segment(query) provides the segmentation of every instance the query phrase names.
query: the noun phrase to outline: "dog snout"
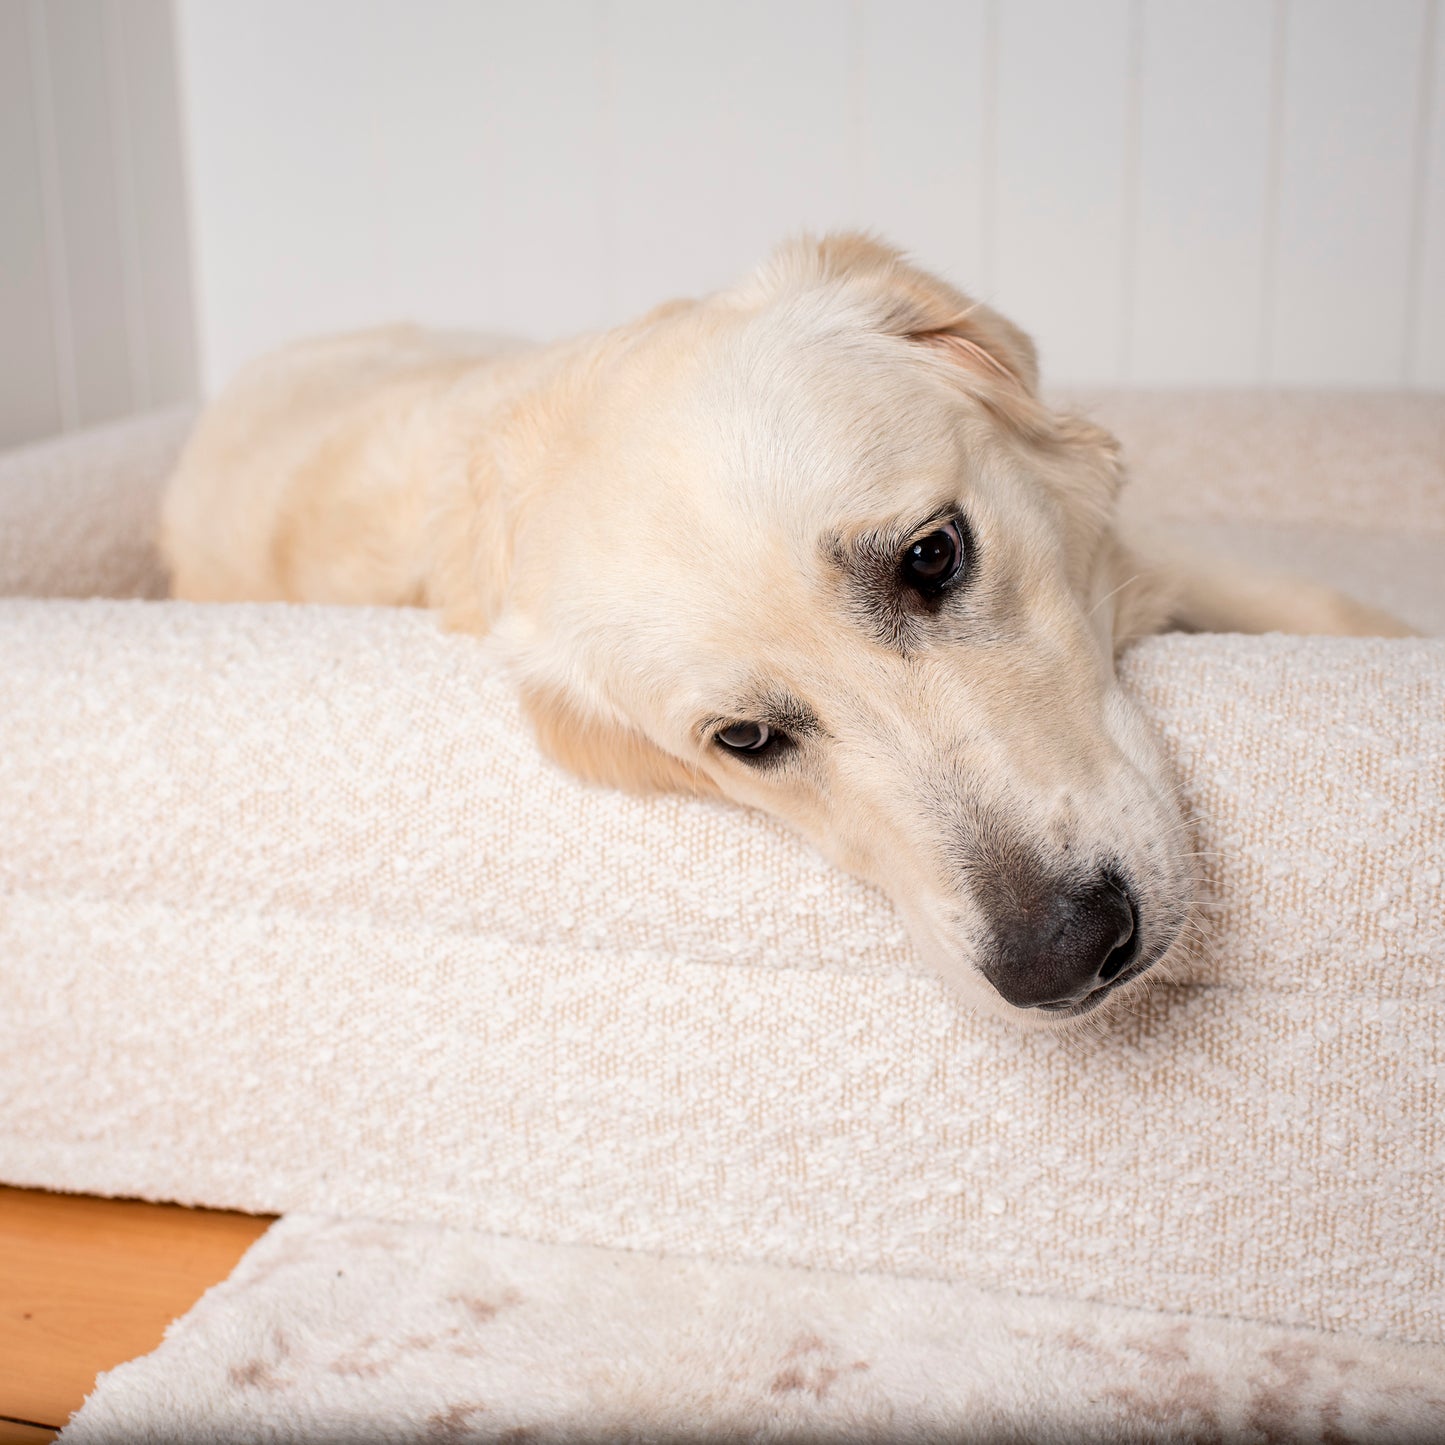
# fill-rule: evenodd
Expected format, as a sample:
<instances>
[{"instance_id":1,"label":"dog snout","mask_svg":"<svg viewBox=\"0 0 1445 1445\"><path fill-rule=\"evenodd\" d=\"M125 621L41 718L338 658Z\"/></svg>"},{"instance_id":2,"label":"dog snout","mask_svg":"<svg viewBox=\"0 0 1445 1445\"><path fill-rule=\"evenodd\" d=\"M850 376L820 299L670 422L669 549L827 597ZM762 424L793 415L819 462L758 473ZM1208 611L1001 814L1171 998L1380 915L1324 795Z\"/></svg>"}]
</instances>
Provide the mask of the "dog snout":
<instances>
[{"instance_id":1,"label":"dog snout","mask_svg":"<svg viewBox=\"0 0 1445 1445\"><path fill-rule=\"evenodd\" d=\"M1126 884L1111 874L1101 873L1084 884L1031 892L994 921L991 959L982 971L1001 996L1013 1006L1062 1012L1071 1010L1119 979L1138 957L1140 940L1137 908Z\"/></svg>"}]
</instances>

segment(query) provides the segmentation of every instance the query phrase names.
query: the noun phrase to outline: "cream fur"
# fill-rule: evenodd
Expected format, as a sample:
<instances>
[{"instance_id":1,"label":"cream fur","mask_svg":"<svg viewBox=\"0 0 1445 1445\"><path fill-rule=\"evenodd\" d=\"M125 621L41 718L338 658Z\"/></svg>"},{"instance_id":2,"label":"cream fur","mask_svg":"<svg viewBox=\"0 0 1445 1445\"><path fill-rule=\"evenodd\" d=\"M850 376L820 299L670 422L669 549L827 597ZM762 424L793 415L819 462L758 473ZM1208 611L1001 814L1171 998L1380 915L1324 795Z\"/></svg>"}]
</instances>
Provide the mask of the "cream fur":
<instances>
[{"instance_id":1,"label":"cream fur","mask_svg":"<svg viewBox=\"0 0 1445 1445\"><path fill-rule=\"evenodd\" d=\"M1333 593L1222 569L1121 538L1112 520L1123 475L1114 439L1082 418L1055 413L1040 400L1034 347L1012 324L865 237L793 242L737 288L697 302L674 302L616 331L535 350L398 328L299 346L251 366L200 422L166 499L162 541L180 598L429 605L452 627L502 639L543 746L578 774L613 785L714 792L783 817L844 867L884 888L899 905L922 952L964 991L997 1003L976 968L989 937L979 878L1010 879L1033 857L1051 874L1117 865L1136 894L1145 958L1166 957L1187 920L1190 872L1183 821L1154 742L1113 673L1122 643L1169 626L1248 631L1401 632L1398 623ZM962 511L978 545L962 596L931 618L900 614L889 636L841 559L919 536L942 503ZM716 744L719 724L748 720L780 699L817 720L780 765L759 768ZM876 592L892 586L886 556Z\"/></svg>"}]
</instances>

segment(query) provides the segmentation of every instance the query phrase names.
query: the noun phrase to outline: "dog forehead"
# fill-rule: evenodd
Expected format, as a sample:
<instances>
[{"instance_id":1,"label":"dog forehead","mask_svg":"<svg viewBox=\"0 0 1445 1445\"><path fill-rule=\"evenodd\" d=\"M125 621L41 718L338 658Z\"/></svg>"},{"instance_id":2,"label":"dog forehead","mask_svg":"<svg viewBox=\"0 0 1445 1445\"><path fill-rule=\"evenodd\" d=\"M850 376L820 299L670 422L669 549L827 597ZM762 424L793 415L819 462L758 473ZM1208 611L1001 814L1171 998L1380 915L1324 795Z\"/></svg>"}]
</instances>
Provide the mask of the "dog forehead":
<instances>
[{"instance_id":1,"label":"dog forehead","mask_svg":"<svg viewBox=\"0 0 1445 1445\"><path fill-rule=\"evenodd\" d=\"M751 494L762 504L812 498L824 510L855 512L887 499L906 506L917 485L958 470L965 420L961 396L943 383L927 359L898 338L856 333L798 337L777 317L768 317L743 331L713 357L698 396L728 473L744 478Z\"/></svg>"},{"instance_id":2,"label":"dog forehead","mask_svg":"<svg viewBox=\"0 0 1445 1445\"><path fill-rule=\"evenodd\" d=\"M681 346L674 337L634 355L593 452L619 473L617 484L600 494L614 528L636 535L638 524L653 520L683 533L701 527L716 539L765 549L780 536L804 548L879 518L894 522L916 509L924 516L967 475L980 433L980 412L938 377L936 368L897 338L856 334L809 335L769 317L770 323L711 327Z\"/></svg>"},{"instance_id":3,"label":"dog forehead","mask_svg":"<svg viewBox=\"0 0 1445 1445\"><path fill-rule=\"evenodd\" d=\"M549 581L545 605L559 631L637 672L668 672L701 683L709 660L719 663L718 681L743 656L785 674L862 640L856 610L839 572L839 543L874 530L894 535L935 518L942 503L965 501L982 464L978 417L895 337L799 338L777 327L729 326L679 345L670 337L635 357L609 390L605 410L576 458L567 523L570 563L564 587Z\"/></svg>"}]
</instances>

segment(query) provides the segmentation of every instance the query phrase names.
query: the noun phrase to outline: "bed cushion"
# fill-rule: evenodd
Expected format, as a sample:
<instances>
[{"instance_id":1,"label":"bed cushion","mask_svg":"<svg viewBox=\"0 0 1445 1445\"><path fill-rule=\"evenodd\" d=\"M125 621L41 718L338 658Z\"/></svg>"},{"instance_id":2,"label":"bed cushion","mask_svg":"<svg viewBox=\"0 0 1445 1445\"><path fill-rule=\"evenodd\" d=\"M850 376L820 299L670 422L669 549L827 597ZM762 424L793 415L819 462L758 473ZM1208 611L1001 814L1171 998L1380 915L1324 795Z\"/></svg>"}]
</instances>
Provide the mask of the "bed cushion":
<instances>
[{"instance_id":1,"label":"bed cushion","mask_svg":"<svg viewBox=\"0 0 1445 1445\"><path fill-rule=\"evenodd\" d=\"M891 906L763 817L690 798L635 799L578 785L538 757L487 646L441 633L418 613L102 602L0 603L0 648L8 670L0 801L11 835L0 864L1 1175L12 1182L236 1207L434 1219L532 1238L945 1278L1127 1304L1439 1338L1443 957L1440 860L1445 843L1445 644L1214 638L1152 640L1129 655L1128 677L1159 725L1200 823L1201 889L1210 902L1206 952L1187 977L1154 989L1108 1033L1040 1037L968 1012L915 961Z\"/></svg>"}]
</instances>

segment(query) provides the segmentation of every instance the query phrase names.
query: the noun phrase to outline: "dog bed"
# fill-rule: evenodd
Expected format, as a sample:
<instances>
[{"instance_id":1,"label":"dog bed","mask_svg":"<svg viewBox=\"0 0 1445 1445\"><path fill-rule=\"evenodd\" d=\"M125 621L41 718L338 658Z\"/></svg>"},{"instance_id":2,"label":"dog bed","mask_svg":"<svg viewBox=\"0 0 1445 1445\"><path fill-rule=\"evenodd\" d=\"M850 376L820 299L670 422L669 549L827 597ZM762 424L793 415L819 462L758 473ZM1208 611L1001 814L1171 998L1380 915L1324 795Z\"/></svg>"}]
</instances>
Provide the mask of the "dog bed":
<instances>
[{"instance_id":1,"label":"dog bed","mask_svg":"<svg viewBox=\"0 0 1445 1445\"><path fill-rule=\"evenodd\" d=\"M187 420L171 414L16 453L0 466L0 819L0 1179L19 1184L234 1207L444 1224L537 1242L902 1278L1441 1346L1445 1339L1442 1005L1445 1001L1445 642L1199 636L1150 639L1129 652L1123 669L1162 735L1197 823L1203 938L1192 965L1098 1034L1029 1035L968 1011L915 960L890 906L763 817L692 798L629 798L579 785L537 756L488 643L442 634L423 613L152 602L163 590L149 542L160 487ZM1265 547L1432 630L1445 618L1445 398L1136 392L1085 399L1125 439L1141 507L1237 551Z\"/></svg>"}]
</instances>

